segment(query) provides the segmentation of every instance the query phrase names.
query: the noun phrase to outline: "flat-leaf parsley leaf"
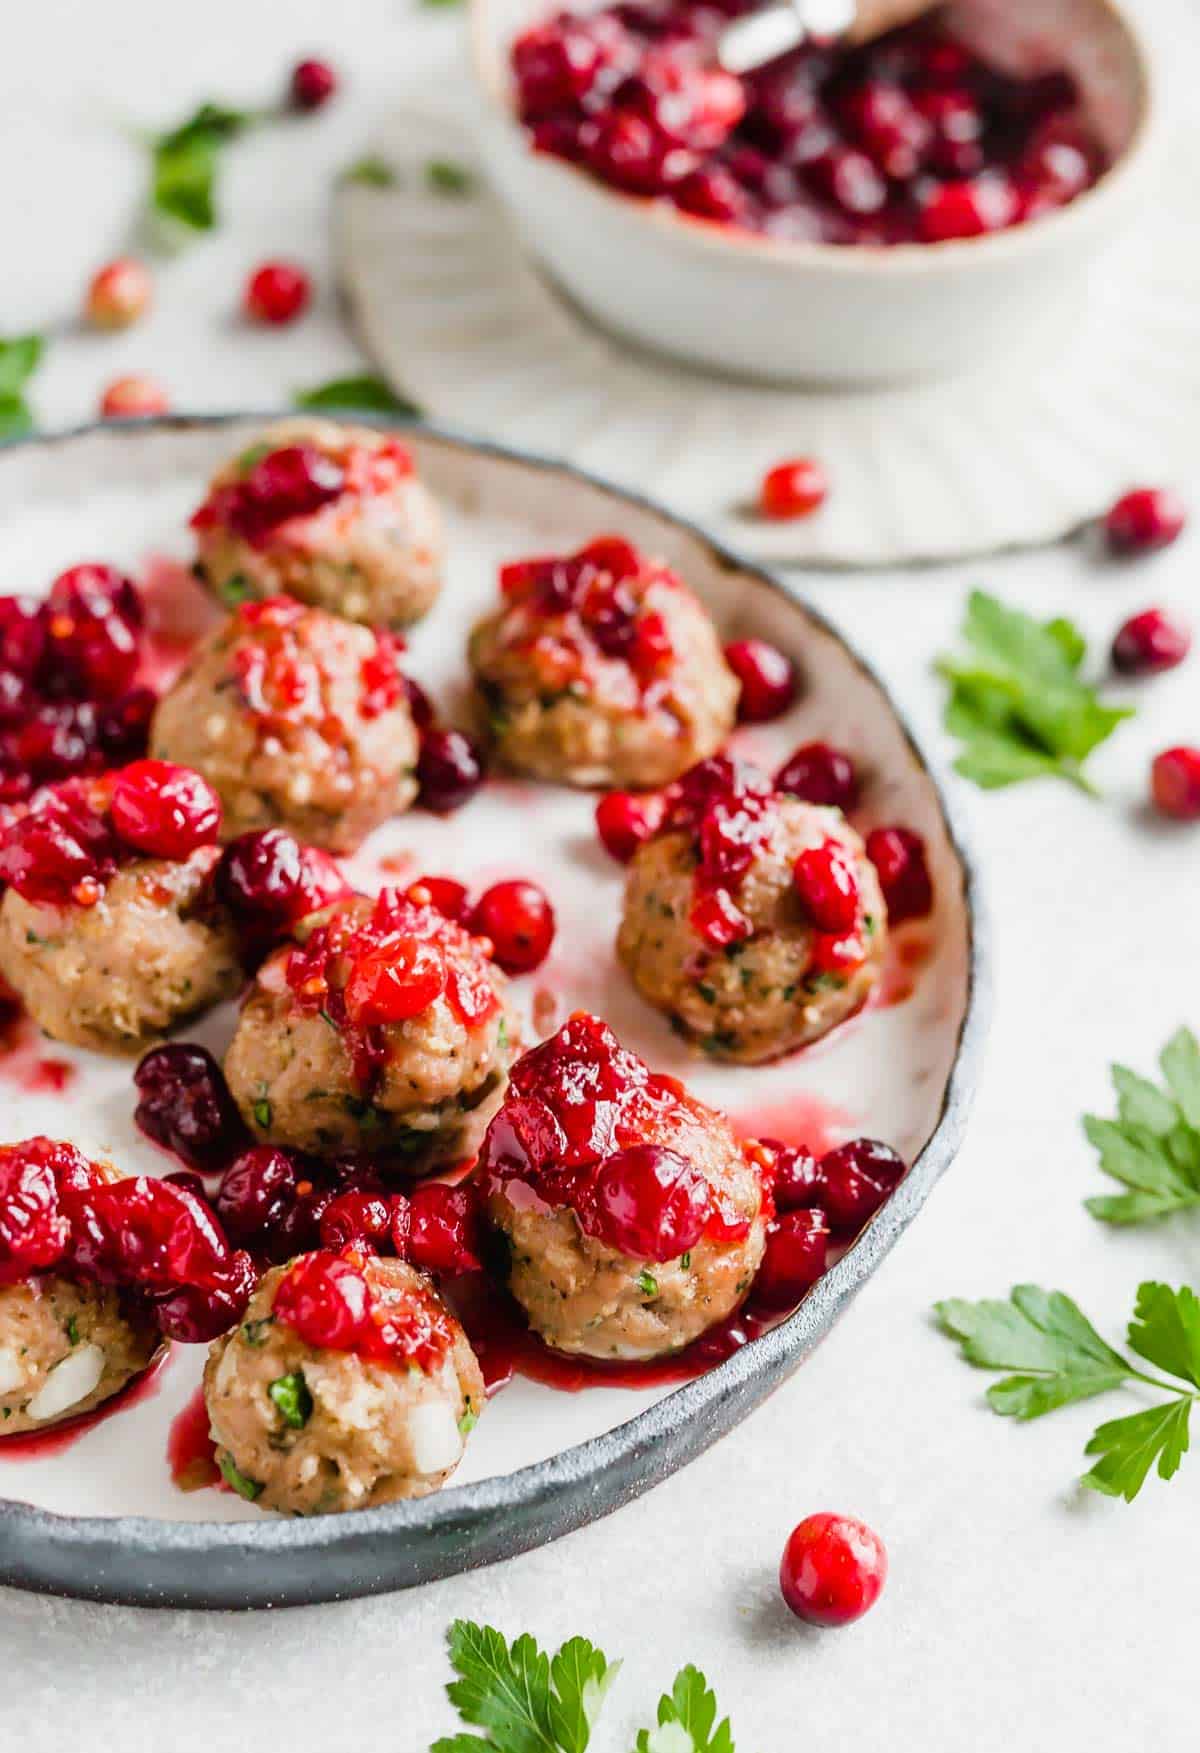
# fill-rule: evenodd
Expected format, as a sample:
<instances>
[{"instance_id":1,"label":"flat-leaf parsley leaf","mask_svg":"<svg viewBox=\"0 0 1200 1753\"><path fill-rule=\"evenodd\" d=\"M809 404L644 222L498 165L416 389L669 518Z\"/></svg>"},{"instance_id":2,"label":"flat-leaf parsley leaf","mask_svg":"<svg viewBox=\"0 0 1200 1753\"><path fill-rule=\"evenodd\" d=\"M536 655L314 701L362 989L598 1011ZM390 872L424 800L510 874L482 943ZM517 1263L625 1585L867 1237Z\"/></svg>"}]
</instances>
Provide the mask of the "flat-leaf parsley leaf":
<instances>
[{"instance_id":1,"label":"flat-leaf parsley leaf","mask_svg":"<svg viewBox=\"0 0 1200 1753\"><path fill-rule=\"evenodd\" d=\"M1200 1206L1200 1045L1191 1030L1180 1028L1159 1055L1166 1087L1160 1087L1120 1064L1112 1066L1112 1079L1117 1097L1117 1116L1113 1120L1086 1114L1083 1123L1085 1134L1098 1153L1101 1170L1129 1190L1118 1194L1092 1196L1085 1202L1090 1213L1102 1221L1127 1226Z\"/></svg>"},{"instance_id":2,"label":"flat-leaf parsley leaf","mask_svg":"<svg viewBox=\"0 0 1200 1753\"><path fill-rule=\"evenodd\" d=\"M691 1664L677 1673L671 1694L662 1696L658 1709L658 1727L639 1731L635 1753L736 1753L728 1717L716 1725L717 1702L703 1674Z\"/></svg>"},{"instance_id":3,"label":"flat-leaf parsley leaf","mask_svg":"<svg viewBox=\"0 0 1200 1753\"><path fill-rule=\"evenodd\" d=\"M356 409L413 416L421 412L415 403L399 395L381 377L365 373L342 377L308 389L295 392L293 399L296 407L309 410L338 409Z\"/></svg>"},{"instance_id":4,"label":"flat-leaf parsley leaf","mask_svg":"<svg viewBox=\"0 0 1200 1753\"><path fill-rule=\"evenodd\" d=\"M447 1686L447 1694L464 1721L486 1730L483 1736L461 1734L435 1742L429 1753L587 1753L591 1730L620 1663L610 1663L587 1639L572 1638L550 1659L527 1633L510 1644L496 1629L461 1620L452 1624L448 1637L450 1660L459 1677Z\"/></svg>"},{"instance_id":5,"label":"flat-leaf parsley leaf","mask_svg":"<svg viewBox=\"0 0 1200 1753\"><path fill-rule=\"evenodd\" d=\"M0 440L21 436L32 429L33 419L25 398L25 390L43 355L45 344L43 338L35 333L6 339L0 337Z\"/></svg>"}]
</instances>

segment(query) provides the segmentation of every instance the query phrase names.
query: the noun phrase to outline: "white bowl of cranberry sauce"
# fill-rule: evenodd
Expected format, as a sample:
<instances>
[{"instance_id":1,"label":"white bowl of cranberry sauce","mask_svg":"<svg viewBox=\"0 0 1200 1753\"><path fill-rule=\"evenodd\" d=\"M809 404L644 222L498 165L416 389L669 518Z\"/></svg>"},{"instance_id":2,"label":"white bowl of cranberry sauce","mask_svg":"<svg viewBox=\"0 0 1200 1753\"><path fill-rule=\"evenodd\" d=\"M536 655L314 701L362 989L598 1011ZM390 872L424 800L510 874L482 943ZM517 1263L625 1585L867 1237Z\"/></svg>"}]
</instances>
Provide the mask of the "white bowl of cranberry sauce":
<instances>
[{"instance_id":1,"label":"white bowl of cranberry sauce","mask_svg":"<svg viewBox=\"0 0 1200 1753\"><path fill-rule=\"evenodd\" d=\"M548 11L545 0L473 0L473 54L483 105L487 167L537 258L565 292L607 329L695 365L765 380L852 383L896 381L974 366L1054 312L1068 319L1086 296L1087 277L1143 196L1154 110L1148 52L1135 27L1107 0L960 0L861 49L809 46L740 81L715 67L715 34L751 0L638 0L568 13Z\"/></svg>"}]
</instances>

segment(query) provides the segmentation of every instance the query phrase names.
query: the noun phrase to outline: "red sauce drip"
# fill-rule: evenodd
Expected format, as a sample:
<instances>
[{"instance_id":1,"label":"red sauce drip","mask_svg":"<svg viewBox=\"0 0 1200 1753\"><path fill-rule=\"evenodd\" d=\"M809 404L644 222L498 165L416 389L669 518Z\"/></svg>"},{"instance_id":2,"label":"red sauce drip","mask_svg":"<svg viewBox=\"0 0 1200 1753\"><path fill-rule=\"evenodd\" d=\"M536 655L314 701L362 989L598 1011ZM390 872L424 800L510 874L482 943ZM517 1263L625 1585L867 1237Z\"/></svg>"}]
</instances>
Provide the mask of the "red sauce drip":
<instances>
[{"instance_id":1,"label":"red sauce drip","mask_svg":"<svg viewBox=\"0 0 1200 1753\"><path fill-rule=\"evenodd\" d=\"M91 1430L111 1417L153 1397L160 1390L163 1372L174 1348L167 1346L151 1363L146 1370L101 1405L86 1413L57 1423L44 1430L25 1432L10 1436L0 1435L0 1459L44 1458L58 1454L70 1448Z\"/></svg>"},{"instance_id":2,"label":"red sauce drip","mask_svg":"<svg viewBox=\"0 0 1200 1753\"><path fill-rule=\"evenodd\" d=\"M901 927L890 934L881 976L868 1001L871 1008L889 1008L906 1002L915 992L919 971L929 962L933 949L933 941L927 932L919 929L907 930Z\"/></svg>"},{"instance_id":3,"label":"red sauce drip","mask_svg":"<svg viewBox=\"0 0 1200 1753\"><path fill-rule=\"evenodd\" d=\"M223 1487L223 1481L216 1460L216 1446L210 1434L210 1422L202 1384L200 1384L170 1424L167 1446L167 1459L172 1481L179 1489L190 1492L208 1487Z\"/></svg>"},{"instance_id":4,"label":"red sauce drip","mask_svg":"<svg viewBox=\"0 0 1200 1753\"><path fill-rule=\"evenodd\" d=\"M67 1089L77 1075L76 1067L67 1061L40 1054L41 1035L29 1018L16 1007L16 1002L0 999L0 1077L15 1084L27 1093L59 1093Z\"/></svg>"}]
</instances>

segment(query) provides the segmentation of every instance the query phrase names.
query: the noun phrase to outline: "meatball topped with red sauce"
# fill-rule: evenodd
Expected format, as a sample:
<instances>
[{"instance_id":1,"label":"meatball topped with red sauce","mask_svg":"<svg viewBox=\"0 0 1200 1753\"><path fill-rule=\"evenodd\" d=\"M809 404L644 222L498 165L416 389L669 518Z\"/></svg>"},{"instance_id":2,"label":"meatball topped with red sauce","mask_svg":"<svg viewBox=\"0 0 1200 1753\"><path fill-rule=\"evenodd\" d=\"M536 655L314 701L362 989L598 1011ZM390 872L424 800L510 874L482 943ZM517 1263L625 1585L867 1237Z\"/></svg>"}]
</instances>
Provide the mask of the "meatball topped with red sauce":
<instances>
[{"instance_id":1,"label":"meatball topped with red sauce","mask_svg":"<svg viewBox=\"0 0 1200 1753\"><path fill-rule=\"evenodd\" d=\"M470 662L496 753L508 767L546 780L582 786L649 787L663 784L718 747L733 727L739 690L707 611L677 575L666 566L646 559L624 539L596 539L574 555L520 560L501 568L501 608L474 630L469 647Z\"/></svg>"},{"instance_id":2,"label":"meatball topped with red sauce","mask_svg":"<svg viewBox=\"0 0 1200 1753\"><path fill-rule=\"evenodd\" d=\"M763 1258L767 1218L760 1147L739 1141L723 1115L701 1104L671 1077L656 1075L597 1018L580 1013L513 1067L508 1095L486 1135L477 1167L488 1219L509 1243L509 1285L539 1336L555 1349L602 1359L650 1359L681 1349L730 1314L745 1296Z\"/></svg>"}]
</instances>

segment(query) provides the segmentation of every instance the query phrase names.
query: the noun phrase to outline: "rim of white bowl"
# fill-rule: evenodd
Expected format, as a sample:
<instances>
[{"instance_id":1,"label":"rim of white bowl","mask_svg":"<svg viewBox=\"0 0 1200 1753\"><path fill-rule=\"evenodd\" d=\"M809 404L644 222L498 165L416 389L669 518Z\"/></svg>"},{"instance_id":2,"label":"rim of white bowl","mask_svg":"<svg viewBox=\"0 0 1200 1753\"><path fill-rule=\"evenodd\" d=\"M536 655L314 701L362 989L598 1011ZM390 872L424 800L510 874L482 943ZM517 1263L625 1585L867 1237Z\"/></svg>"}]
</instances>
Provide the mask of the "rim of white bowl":
<instances>
[{"instance_id":1,"label":"rim of white bowl","mask_svg":"<svg viewBox=\"0 0 1200 1753\"><path fill-rule=\"evenodd\" d=\"M614 207L676 239L687 240L712 253L743 256L776 267L818 266L847 274L910 273L951 261L959 268L969 260L994 261L1000 254L1035 248L1039 240L1062 237L1069 227L1077 228L1124 193L1133 176L1145 166L1162 121L1158 78L1148 30L1116 0L1094 0L1119 26L1133 54L1138 114L1129 140L1116 160L1087 191L1033 222L1022 222L982 236L872 248L772 238L690 214L653 198L634 195L597 179L579 166L551 154L535 153L511 101L501 54L493 55L482 23L491 0L468 0L469 51L475 81L496 121L503 125L523 152L547 174L570 180L581 198Z\"/></svg>"}]
</instances>

